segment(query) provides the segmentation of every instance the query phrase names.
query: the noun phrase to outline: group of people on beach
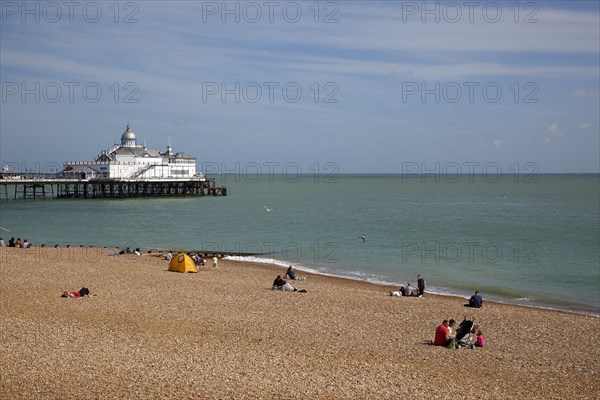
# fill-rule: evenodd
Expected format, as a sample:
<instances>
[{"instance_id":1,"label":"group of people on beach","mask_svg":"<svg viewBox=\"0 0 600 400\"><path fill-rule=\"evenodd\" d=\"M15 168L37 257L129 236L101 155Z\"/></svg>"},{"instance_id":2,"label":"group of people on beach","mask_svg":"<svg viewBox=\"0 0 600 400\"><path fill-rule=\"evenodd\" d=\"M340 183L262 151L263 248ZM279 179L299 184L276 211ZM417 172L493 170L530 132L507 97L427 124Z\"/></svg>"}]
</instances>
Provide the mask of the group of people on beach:
<instances>
[{"instance_id":1,"label":"group of people on beach","mask_svg":"<svg viewBox=\"0 0 600 400\"><path fill-rule=\"evenodd\" d=\"M469 348L480 347L484 347L485 343L482 330L479 325L471 323L472 325L467 325L466 330L462 330L462 336L464 337L457 338L457 331L455 327L456 322L453 318L449 320L443 320L442 324L437 327L435 331L434 344L440 346L445 346L451 348L460 348L462 344L468 346ZM469 299L468 303L463 305L466 307L479 308L483 307L483 300L478 290L476 290L474 294ZM467 322L466 319L463 323ZM462 323L459 329L462 327Z\"/></svg>"},{"instance_id":2,"label":"group of people on beach","mask_svg":"<svg viewBox=\"0 0 600 400\"><path fill-rule=\"evenodd\" d=\"M297 275L294 270L292 266L290 265L287 270L283 278L279 274L275 279L272 285L272 290L280 290L284 292L296 292L305 293L308 292L304 289L298 289L286 281L285 279L298 280L304 280L305 278Z\"/></svg>"},{"instance_id":3,"label":"group of people on beach","mask_svg":"<svg viewBox=\"0 0 600 400\"><path fill-rule=\"evenodd\" d=\"M411 282L408 282L405 286L401 285L397 291L389 291L390 296L408 296L417 297L421 298L425 292L425 280L419 273L417 276L417 287L413 287Z\"/></svg>"},{"instance_id":4,"label":"group of people on beach","mask_svg":"<svg viewBox=\"0 0 600 400\"><path fill-rule=\"evenodd\" d=\"M187 253L187 254L194 262L197 267L206 265L206 261L202 255L195 253ZM173 253L172 251L168 251L164 257L165 259L166 260L170 262L174 257ZM218 257L214 256L212 259L212 267L214 268L218 268Z\"/></svg>"},{"instance_id":5,"label":"group of people on beach","mask_svg":"<svg viewBox=\"0 0 600 400\"><path fill-rule=\"evenodd\" d=\"M445 320L435 330L434 340L433 344L437 346L443 346L451 348L460 348L460 344L456 341L460 341L470 348L477 347L485 347L485 341L482 330L480 329L479 325L473 325L472 329L467 333L468 337L466 340L462 341L463 338L457 338L457 330L455 327L456 323L455 319ZM466 330L469 330L468 326Z\"/></svg>"},{"instance_id":6,"label":"group of people on beach","mask_svg":"<svg viewBox=\"0 0 600 400\"><path fill-rule=\"evenodd\" d=\"M12 237L11 238L6 246L8 247L23 248L28 248L32 247L31 243L29 243L27 239L24 239L23 242L20 238L14 239L16 238ZM0 238L0 247L5 247L5 243L3 238L1 236Z\"/></svg>"}]
</instances>

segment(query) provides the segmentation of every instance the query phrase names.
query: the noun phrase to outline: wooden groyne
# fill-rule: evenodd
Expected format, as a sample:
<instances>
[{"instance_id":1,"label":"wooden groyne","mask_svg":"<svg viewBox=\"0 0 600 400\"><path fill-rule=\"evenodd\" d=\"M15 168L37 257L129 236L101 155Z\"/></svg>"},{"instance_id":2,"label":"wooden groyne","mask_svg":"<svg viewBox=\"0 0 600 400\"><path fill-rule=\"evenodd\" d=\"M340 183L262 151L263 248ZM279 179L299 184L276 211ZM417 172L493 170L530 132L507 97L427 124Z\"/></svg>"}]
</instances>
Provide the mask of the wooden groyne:
<instances>
[{"instance_id":1,"label":"wooden groyne","mask_svg":"<svg viewBox=\"0 0 600 400\"><path fill-rule=\"evenodd\" d=\"M201 180L167 180L163 179L147 180L73 179L67 179L43 177L25 178L11 178L1 177L0 182L0 200L19 199L31 200L46 199L83 199L165 197L198 196L227 196L227 187L216 185L215 179Z\"/></svg>"},{"instance_id":2,"label":"wooden groyne","mask_svg":"<svg viewBox=\"0 0 600 400\"><path fill-rule=\"evenodd\" d=\"M270 254L271 253L263 253L245 252L233 251L192 249L159 248L150 248L142 247L139 249L142 255L162 255L163 253L172 252L174 255L183 253L188 254L197 254L205 258L209 258L216 257L221 258L229 256L239 256L243 257L254 256L258 256Z\"/></svg>"},{"instance_id":3,"label":"wooden groyne","mask_svg":"<svg viewBox=\"0 0 600 400\"><path fill-rule=\"evenodd\" d=\"M146 247L127 247L95 246L73 243L63 243L45 242L23 250L20 256L25 257L37 257L38 259L54 249L67 249L73 257L82 254L81 252L87 249L92 249L97 251L106 252L110 255L116 256L121 255L134 255L137 249L142 256L160 257L164 257L166 253L172 252L173 256L180 254L197 254L208 260L213 257L222 258L230 256L249 257L261 256L272 257L272 253L247 252L239 251L229 251L217 249L181 249L172 247L170 248ZM10 247L0 247L0 258L4 257L7 253L3 253Z\"/></svg>"}]
</instances>

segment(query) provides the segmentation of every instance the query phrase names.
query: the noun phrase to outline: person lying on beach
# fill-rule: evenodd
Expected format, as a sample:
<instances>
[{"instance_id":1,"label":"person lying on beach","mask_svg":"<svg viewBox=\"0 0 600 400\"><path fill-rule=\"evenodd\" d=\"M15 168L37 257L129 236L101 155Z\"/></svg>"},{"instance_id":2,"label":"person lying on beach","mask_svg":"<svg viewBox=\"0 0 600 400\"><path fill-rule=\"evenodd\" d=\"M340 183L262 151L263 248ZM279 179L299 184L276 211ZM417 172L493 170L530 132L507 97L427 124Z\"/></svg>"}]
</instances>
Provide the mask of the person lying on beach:
<instances>
[{"instance_id":1,"label":"person lying on beach","mask_svg":"<svg viewBox=\"0 0 600 400\"><path fill-rule=\"evenodd\" d=\"M390 296L399 297L404 295L404 290L405 288L402 284L397 291L391 291L389 292Z\"/></svg>"},{"instance_id":2,"label":"person lying on beach","mask_svg":"<svg viewBox=\"0 0 600 400\"><path fill-rule=\"evenodd\" d=\"M286 283L286 281L282 279L280 275L278 275L275 279L272 286L272 289L277 290L281 290L281 289Z\"/></svg>"},{"instance_id":3,"label":"person lying on beach","mask_svg":"<svg viewBox=\"0 0 600 400\"><path fill-rule=\"evenodd\" d=\"M77 291L64 291L61 297L68 298L73 298L86 297L90 296L90 292L88 288L84 287Z\"/></svg>"},{"instance_id":4,"label":"person lying on beach","mask_svg":"<svg viewBox=\"0 0 600 400\"><path fill-rule=\"evenodd\" d=\"M289 283L282 279L280 275L278 275L274 281L272 287L273 290L280 290L286 292L298 292L305 293L308 292L304 289L299 290Z\"/></svg>"},{"instance_id":5,"label":"person lying on beach","mask_svg":"<svg viewBox=\"0 0 600 400\"><path fill-rule=\"evenodd\" d=\"M126 248L110 254L107 255L112 256L114 256L126 254L133 254L133 253L129 247L126 247ZM67 247L69 247L68 245Z\"/></svg>"}]
</instances>

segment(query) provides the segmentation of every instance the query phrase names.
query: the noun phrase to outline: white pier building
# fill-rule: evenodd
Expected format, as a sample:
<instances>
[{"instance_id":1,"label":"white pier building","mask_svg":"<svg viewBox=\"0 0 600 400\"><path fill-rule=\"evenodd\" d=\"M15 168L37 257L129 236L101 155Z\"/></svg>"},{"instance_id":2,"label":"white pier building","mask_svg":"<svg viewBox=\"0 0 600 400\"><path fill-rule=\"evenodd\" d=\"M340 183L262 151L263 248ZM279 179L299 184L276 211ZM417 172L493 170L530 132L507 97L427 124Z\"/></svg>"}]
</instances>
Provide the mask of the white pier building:
<instances>
[{"instance_id":1,"label":"white pier building","mask_svg":"<svg viewBox=\"0 0 600 400\"><path fill-rule=\"evenodd\" d=\"M84 179L146 180L203 180L203 174L196 172L196 158L182 152L174 153L169 144L165 152L147 149L144 145L138 144L136 136L128 124L121 137L121 142L108 149L103 151L92 161L73 161L65 163L63 173L65 177Z\"/></svg>"}]
</instances>

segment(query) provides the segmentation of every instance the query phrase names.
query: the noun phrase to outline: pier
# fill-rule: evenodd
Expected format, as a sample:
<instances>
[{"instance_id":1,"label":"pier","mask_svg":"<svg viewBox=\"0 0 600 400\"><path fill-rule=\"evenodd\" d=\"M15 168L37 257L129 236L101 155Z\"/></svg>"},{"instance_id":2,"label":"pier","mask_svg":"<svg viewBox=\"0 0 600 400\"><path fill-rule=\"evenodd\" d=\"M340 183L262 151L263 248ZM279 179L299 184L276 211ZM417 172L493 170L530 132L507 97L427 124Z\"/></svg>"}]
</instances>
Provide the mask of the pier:
<instances>
[{"instance_id":1,"label":"pier","mask_svg":"<svg viewBox=\"0 0 600 400\"><path fill-rule=\"evenodd\" d=\"M131 179L127 180L103 179L67 179L49 174L39 174L35 176L20 177L14 174L1 174L0 179L0 200L18 199L29 200L56 199L105 199L128 198L202 196L227 196L227 186L217 186L214 178L201 180L191 179L187 180L177 179Z\"/></svg>"},{"instance_id":2,"label":"pier","mask_svg":"<svg viewBox=\"0 0 600 400\"><path fill-rule=\"evenodd\" d=\"M11 171L8 165L3 165L0 175L0 200L18 199L33 200L54 198L59 199L85 199L202 196L227 196L227 187L216 185L215 179L206 179L201 172L196 173L196 158L184 152L175 152L169 142L164 152L147 148L145 144L138 144L136 135L128 123L119 143L115 143L112 147L101 151L92 161L72 161L64 163L62 172L28 172Z\"/></svg>"}]
</instances>

